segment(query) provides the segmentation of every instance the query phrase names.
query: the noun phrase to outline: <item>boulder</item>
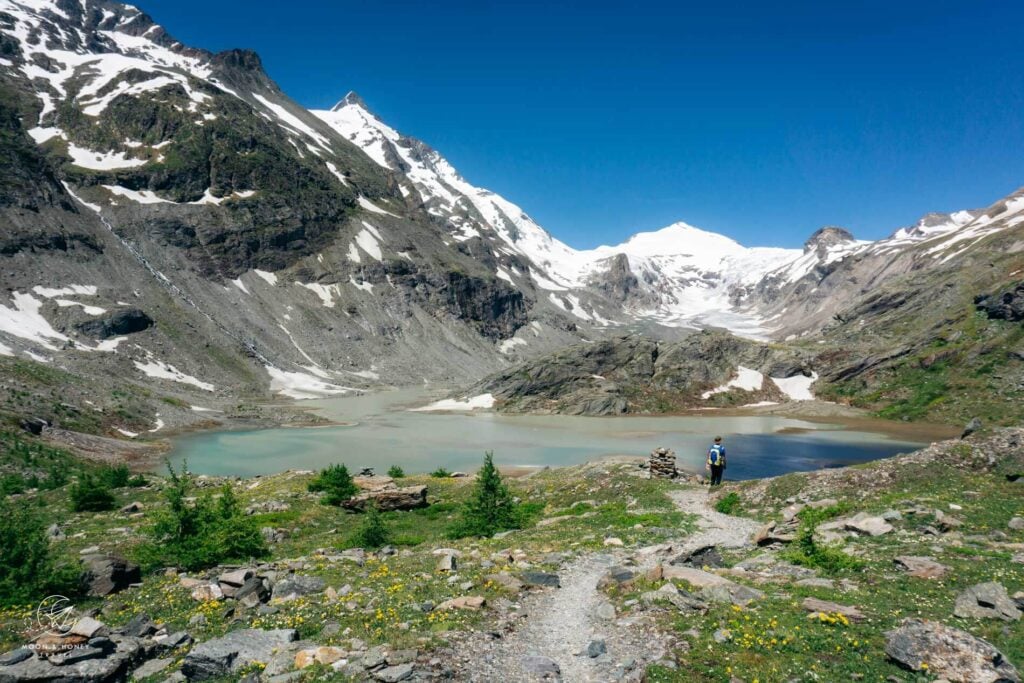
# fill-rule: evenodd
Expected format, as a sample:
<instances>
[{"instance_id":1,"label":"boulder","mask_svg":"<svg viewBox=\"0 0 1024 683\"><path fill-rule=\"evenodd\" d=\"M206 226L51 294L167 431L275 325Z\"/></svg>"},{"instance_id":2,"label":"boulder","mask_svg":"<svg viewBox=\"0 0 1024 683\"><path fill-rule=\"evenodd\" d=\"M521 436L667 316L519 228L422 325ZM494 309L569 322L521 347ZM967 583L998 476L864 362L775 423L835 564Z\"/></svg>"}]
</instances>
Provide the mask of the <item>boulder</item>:
<instances>
[{"instance_id":1,"label":"boulder","mask_svg":"<svg viewBox=\"0 0 1024 683\"><path fill-rule=\"evenodd\" d=\"M864 615L858 608L810 597L803 600L802 607L813 614L840 614L852 621L860 621L864 619Z\"/></svg>"},{"instance_id":2,"label":"boulder","mask_svg":"<svg viewBox=\"0 0 1024 683\"><path fill-rule=\"evenodd\" d=\"M374 504L382 511L408 510L427 507L427 486L410 486L405 487L365 492L341 503L344 508L361 512L366 510L368 505Z\"/></svg>"},{"instance_id":3,"label":"boulder","mask_svg":"<svg viewBox=\"0 0 1024 683\"><path fill-rule=\"evenodd\" d=\"M935 510L935 514L936 524L942 533L953 531L961 527L963 523L960 519L946 513L941 510Z\"/></svg>"},{"instance_id":4,"label":"boulder","mask_svg":"<svg viewBox=\"0 0 1024 683\"><path fill-rule=\"evenodd\" d=\"M723 559L716 546L712 545L706 545L697 548L687 553L684 553L671 560L670 564L675 565L695 567L719 567L723 566Z\"/></svg>"},{"instance_id":5,"label":"boulder","mask_svg":"<svg viewBox=\"0 0 1024 683\"><path fill-rule=\"evenodd\" d=\"M586 653L589 658L596 658L607 652L606 642L602 639L594 639L588 644Z\"/></svg>"},{"instance_id":6,"label":"boulder","mask_svg":"<svg viewBox=\"0 0 1024 683\"><path fill-rule=\"evenodd\" d=\"M82 616L72 627L68 633L89 639L109 633L109 629L101 622L89 616Z\"/></svg>"},{"instance_id":7,"label":"boulder","mask_svg":"<svg viewBox=\"0 0 1024 683\"><path fill-rule=\"evenodd\" d=\"M261 603L265 602L271 597L271 592L263 578L256 576L252 576L240 587L234 590L232 595L240 604L250 608L255 607Z\"/></svg>"},{"instance_id":8,"label":"boulder","mask_svg":"<svg viewBox=\"0 0 1024 683\"><path fill-rule=\"evenodd\" d=\"M602 620L607 621L615 620L617 614L615 606L609 602L601 602L597 607L595 611L597 617Z\"/></svg>"},{"instance_id":9,"label":"boulder","mask_svg":"<svg viewBox=\"0 0 1024 683\"><path fill-rule=\"evenodd\" d=\"M396 683L411 678L414 672L414 666L410 662L393 666L388 666L373 673L373 678L384 683Z\"/></svg>"},{"instance_id":10,"label":"boulder","mask_svg":"<svg viewBox=\"0 0 1024 683\"><path fill-rule=\"evenodd\" d=\"M249 629L241 629L196 645L186 656L181 670L189 680L202 680L228 677L233 673L257 661L267 663L275 652L297 640L297 631L290 629L269 630Z\"/></svg>"},{"instance_id":11,"label":"boulder","mask_svg":"<svg viewBox=\"0 0 1024 683\"><path fill-rule=\"evenodd\" d=\"M523 589L524 585L522 581L506 572L501 572L496 574L491 574L484 576L484 581L489 581L509 591L517 593Z\"/></svg>"},{"instance_id":12,"label":"boulder","mask_svg":"<svg viewBox=\"0 0 1024 683\"><path fill-rule=\"evenodd\" d=\"M897 556L894 560L895 565L910 576L925 579L934 579L941 578L948 571L947 567L937 562L934 558L922 556Z\"/></svg>"},{"instance_id":13,"label":"boulder","mask_svg":"<svg viewBox=\"0 0 1024 683\"><path fill-rule=\"evenodd\" d=\"M968 422L963 431L960 438L964 439L983 428L983 424L980 418L974 417Z\"/></svg>"},{"instance_id":14,"label":"boulder","mask_svg":"<svg viewBox=\"0 0 1024 683\"><path fill-rule=\"evenodd\" d=\"M218 584L202 584L192 589L191 596L195 601L206 602L224 599L224 593Z\"/></svg>"},{"instance_id":15,"label":"boulder","mask_svg":"<svg viewBox=\"0 0 1024 683\"><path fill-rule=\"evenodd\" d=\"M561 673L559 665L551 658L539 655L527 655L521 658L521 665L524 671L534 676L543 677L550 676L559 677Z\"/></svg>"},{"instance_id":16,"label":"boulder","mask_svg":"<svg viewBox=\"0 0 1024 683\"><path fill-rule=\"evenodd\" d=\"M705 587L698 591L694 597L707 603L730 604L744 606L755 600L763 598L765 593L749 587L729 582L725 584Z\"/></svg>"},{"instance_id":17,"label":"boulder","mask_svg":"<svg viewBox=\"0 0 1024 683\"><path fill-rule=\"evenodd\" d=\"M309 648L298 651L294 656L293 662L296 669L303 669L315 664L330 665L343 659L349 654L346 651L336 647L322 647Z\"/></svg>"},{"instance_id":18,"label":"boulder","mask_svg":"<svg viewBox=\"0 0 1024 683\"><path fill-rule=\"evenodd\" d=\"M755 536L755 543L760 546L765 546L777 543L791 543L796 539L798 528L798 524L796 520L792 520L782 524L773 521L768 523L761 528Z\"/></svg>"},{"instance_id":19,"label":"boulder","mask_svg":"<svg viewBox=\"0 0 1024 683\"><path fill-rule=\"evenodd\" d=\"M436 570L440 572L454 572L457 568L457 560L455 554L441 554L438 560Z\"/></svg>"},{"instance_id":20,"label":"boulder","mask_svg":"<svg viewBox=\"0 0 1024 683\"><path fill-rule=\"evenodd\" d=\"M1007 524L1008 528L1015 531L1020 531L1024 530L1024 518L1020 517L1013 517Z\"/></svg>"},{"instance_id":21,"label":"boulder","mask_svg":"<svg viewBox=\"0 0 1024 683\"><path fill-rule=\"evenodd\" d=\"M900 665L914 672L922 671L922 664L927 664L929 675L947 679L952 683L1020 683L1021 678L1014 666L992 645L964 631L938 623L915 619L907 619L896 629L887 633L886 654Z\"/></svg>"},{"instance_id":22,"label":"boulder","mask_svg":"<svg viewBox=\"0 0 1024 683\"><path fill-rule=\"evenodd\" d=\"M637 575L634 571L628 568L620 566L612 566L598 582L598 588L603 590L609 587L614 586L627 587L631 586Z\"/></svg>"},{"instance_id":23,"label":"boulder","mask_svg":"<svg viewBox=\"0 0 1024 683\"><path fill-rule=\"evenodd\" d=\"M141 680L153 676L165 670L176 661L172 658L163 658L150 660L146 662L131 673L134 680Z\"/></svg>"},{"instance_id":24,"label":"boulder","mask_svg":"<svg viewBox=\"0 0 1024 683\"><path fill-rule=\"evenodd\" d=\"M961 618L986 619L1001 619L1007 621L1019 621L1022 613L1008 593L1005 587L995 582L988 582L970 587L958 595L954 609L954 615Z\"/></svg>"},{"instance_id":25,"label":"boulder","mask_svg":"<svg viewBox=\"0 0 1024 683\"><path fill-rule=\"evenodd\" d=\"M0 667L13 665L21 662L34 656L33 650L25 647L22 647L0 655Z\"/></svg>"},{"instance_id":26,"label":"boulder","mask_svg":"<svg viewBox=\"0 0 1024 683\"><path fill-rule=\"evenodd\" d=\"M121 591L133 584L141 582L141 572L139 567L119 556L102 554L88 554L83 559L85 569L82 579L90 596L103 597Z\"/></svg>"},{"instance_id":27,"label":"boulder","mask_svg":"<svg viewBox=\"0 0 1024 683\"><path fill-rule=\"evenodd\" d=\"M255 573L252 569L247 568L243 568L223 573L217 578L223 589L225 585L239 588L247 582Z\"/></svg>"},{"instance_id":28,"label":"boulder","mask_svg":"<svg viewBox=\"0 0 1024 683\"><path fill-rule=\"evenodd\" d=\"M291 600L301 596L323 592L326 586L324 580L318 577L295 574L291 574L278 582L273 586L272 596L273 600Z\"/></svg>"},{"instance_id":29,"label":"boulder","mask_svg":"<svg viewBox=\"0 0 1024 683\"><path fill-rule=\"evenodd\" d=\"M697 588L728 585L734 583L723 577L691 567L667 566L663 570L663 578L667 580L682 580Z\"/></svg>"},{"instance_id":30,"label":"boulder","mask_svg":"<svg viewBox=\"0 0 1024 683\"><path fill-rule=\"evenodd\" d=\"M521 579L524 584L531 586L554 587L560 587L560 579L558 575L552 573L531 571L521 574Z\"/></svg>"},{"instance_id":31,"label":"boulder","mask_svg":"<svg viewBox=\"0 0 1024 683\"><path fill-rule=\"evenodd\" d=\"M880 516L874 516L863 513L859 513L854 516L819 525L820 530L842 529L862 535L873 536L879 536L892 532L894 527Z\"/></svg>"},{"instance_id":32,"label":"boulder","mask_svg":"<svg viewBox=\"0 0 1024 683\"><path fill-rule=\"evenodd\" d=\"M437 605L436 610L446 611L454 609L471 610L478 610L485 606L486 602L485 598L478 596L462 596L447 600Z\"/></svg>"},{"instance_id":33,"label":"boulder","mask_svg":"<svg viewBox=\"0 0 1024 683\"><path fill-rule=\"evenodd\" d=\"M708 605L685 591L681 591L674 584L665 583L657 590L643 593L640 598L641 602L647 605L657 604L662 601L666 601L672 604L680 611L686 613L705 613L708 609ZM614 606L611 610L612 618L614 618Z\"/></svg>"}]
</instances>

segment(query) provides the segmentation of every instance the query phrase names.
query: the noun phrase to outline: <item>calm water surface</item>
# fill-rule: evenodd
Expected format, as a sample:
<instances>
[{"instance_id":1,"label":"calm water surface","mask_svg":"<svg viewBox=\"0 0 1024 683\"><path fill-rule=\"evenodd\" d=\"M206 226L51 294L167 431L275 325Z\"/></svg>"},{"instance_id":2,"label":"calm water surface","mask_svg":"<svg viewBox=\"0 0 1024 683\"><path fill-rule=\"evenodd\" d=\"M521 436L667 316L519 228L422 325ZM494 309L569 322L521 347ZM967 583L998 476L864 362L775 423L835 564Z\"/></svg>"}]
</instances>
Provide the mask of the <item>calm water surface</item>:
<instances>
[{"instance_id":1,"label":"calm water surface","mask_svg":"<svg viewBox=\"0 0 1024 683\"><path fill-rule=\"evenodd\" d=\"M675 449L680 465L702 470L705 451L714 435L722 434L730 456L727 478L744 479L858 463L914 450L923 444L828 425L772 416L724 416L640 417L504 416L492 414L430 414L407 410L430 402L422 390L404 390L354 397L303 402L325 417L354 424L342 426L197 433L177 439L169 458L177 466L187 459L190 470L199 474L248 476L275 473L290 469L316 469L341 461L351 468L374 467L381 473L394 463L409 473L427 472L441 466L451 470L471 471L479 466L484 451L493 450L499 466L570 465L609 455L645 456L658 445ZM778 434L779 430L796 428L807 432Z\"/></svg>"}]
</instances>

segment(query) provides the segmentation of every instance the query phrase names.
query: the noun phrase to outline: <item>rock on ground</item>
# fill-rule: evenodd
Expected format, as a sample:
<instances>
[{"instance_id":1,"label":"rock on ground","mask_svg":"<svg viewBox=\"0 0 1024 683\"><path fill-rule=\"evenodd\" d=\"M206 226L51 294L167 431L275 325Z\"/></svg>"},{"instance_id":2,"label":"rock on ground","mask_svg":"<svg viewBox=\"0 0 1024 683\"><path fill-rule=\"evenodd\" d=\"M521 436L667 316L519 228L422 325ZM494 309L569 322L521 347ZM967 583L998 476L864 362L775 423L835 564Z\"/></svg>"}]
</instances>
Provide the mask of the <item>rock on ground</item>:
<instances>
[{"instance_id":1,"label":"rock on ground","mask_svg":"<svg viewBox=\"0 0 1024 683\"><path fill-rule=\"evenodd\" d=\"M899 664L912 671L922 671L922 664L926 664L931 675L944 678L952 683L1020 683L1021 679L1016 669L994 646L964 631L938 623L914 619L906 619L901 626L887 634L886 654Z\"/></svg>"},{"instance_id":2,"label":"rock on ground","mask_svg":"<svg viewBox=\"0 0 1024 683\"><path fill-rule=\"evenodd\" d=\"M292 629L266 630L251 629L243 629L196 645L185 658L182 670L190 680L202 680L225 677L255 661L268 662L276 651L297 640L297 632Z\"/></svg>"},{"instance_id":3,"label":"rock on ground","mask_svg":"<svg viewBox=\"0 0 1024 683\"><path fill-rule=\"evenodd\" d=\"M1007 621L1018 621L1022 614L1015 602L1009 595L1005 587L998 583L988 582L970 587L957 596L954 611L956 617L982 619L986 618L1001 619Z\"/></svg>"}]
</instances>

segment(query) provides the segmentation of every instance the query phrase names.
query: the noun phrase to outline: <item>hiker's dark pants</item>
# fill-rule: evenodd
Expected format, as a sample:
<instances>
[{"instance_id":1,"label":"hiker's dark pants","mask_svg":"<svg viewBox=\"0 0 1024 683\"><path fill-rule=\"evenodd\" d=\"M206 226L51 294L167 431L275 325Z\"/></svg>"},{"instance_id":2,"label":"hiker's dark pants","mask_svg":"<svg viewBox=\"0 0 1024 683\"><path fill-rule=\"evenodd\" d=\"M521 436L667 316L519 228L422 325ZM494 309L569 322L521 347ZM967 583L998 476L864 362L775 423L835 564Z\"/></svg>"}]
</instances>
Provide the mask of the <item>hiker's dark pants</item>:
<instances>
[{"instance_id":1,"label":"hiker's dark pants","mask_svg":"<svg viewBox=\"0 0 1024 683\"><path fill-rule=\"evenodd\" d=\"M711 478L710 485L713 486L719 485L721 484L724 471L725 468L722 466L710 465Z\"/></svg>"}]
</instances>

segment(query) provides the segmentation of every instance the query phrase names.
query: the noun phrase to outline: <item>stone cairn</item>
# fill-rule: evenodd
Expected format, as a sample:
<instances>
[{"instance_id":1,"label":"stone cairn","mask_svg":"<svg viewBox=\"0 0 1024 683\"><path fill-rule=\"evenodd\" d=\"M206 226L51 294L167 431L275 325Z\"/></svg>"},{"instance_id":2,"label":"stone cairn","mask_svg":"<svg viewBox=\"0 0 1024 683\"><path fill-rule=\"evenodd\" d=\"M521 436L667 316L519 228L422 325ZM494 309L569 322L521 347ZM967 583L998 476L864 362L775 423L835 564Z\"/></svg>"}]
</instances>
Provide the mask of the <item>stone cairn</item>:
<instances>
[{"instance_id":1,"label":"stone cairn","mask_svg":"<svg viewBox=\"0 0 1024 683\"><path fill-rule=\"evenodd\" d=\"M662 447L658 447L652 451L649 460L649 470L652 477L667 478L672 479L677 477L678 473L676 466L676 455L673 450Z\"/></svg>"}]
</instances>

